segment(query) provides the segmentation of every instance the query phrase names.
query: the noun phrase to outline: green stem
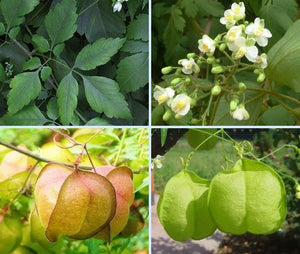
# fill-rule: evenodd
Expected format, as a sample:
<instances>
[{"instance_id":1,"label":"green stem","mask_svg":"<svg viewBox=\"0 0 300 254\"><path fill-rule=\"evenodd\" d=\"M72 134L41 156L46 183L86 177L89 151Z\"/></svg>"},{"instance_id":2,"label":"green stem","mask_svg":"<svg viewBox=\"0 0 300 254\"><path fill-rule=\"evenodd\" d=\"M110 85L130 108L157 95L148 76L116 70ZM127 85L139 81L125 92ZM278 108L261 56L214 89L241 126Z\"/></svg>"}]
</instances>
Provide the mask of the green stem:
<instances>
[{"instance_id":1,"label":"green stem","mask_svg":"<svg viewBox=\"0 0 300 254\"><path fill-rule=\"evenodd\" d=\"M259 161L263 160L268 157L272 155L285 148L292 148L296 150L297 151L298 151L298 147L294 145L286 144L276 149L267 155L258 159Z\"/></svg>"},{"instance_id":2,"label":"green stem","mask_svg":"<svg viewBox=\"0 0 300 254\"><path fill-rule=\"evenodd\" d=\"M123 150L124 143L127 133L127 129L125 128L123 132L123 133L120 143L119 148L115 161L113 165L117 165L119 158L121 154L122 148Z\"/></svg>"}]
</instances>

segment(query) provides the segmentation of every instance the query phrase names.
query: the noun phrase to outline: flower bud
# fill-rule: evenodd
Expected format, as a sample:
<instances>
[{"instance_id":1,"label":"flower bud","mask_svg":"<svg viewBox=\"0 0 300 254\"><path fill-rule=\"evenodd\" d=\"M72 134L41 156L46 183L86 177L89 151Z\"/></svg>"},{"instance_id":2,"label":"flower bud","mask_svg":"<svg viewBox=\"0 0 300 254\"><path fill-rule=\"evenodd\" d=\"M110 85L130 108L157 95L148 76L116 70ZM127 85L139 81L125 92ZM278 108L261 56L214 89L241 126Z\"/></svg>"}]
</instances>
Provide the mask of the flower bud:
<instances>
[{"instance_id":1,"label":"flower bud","mask_svg":"<svg viewBox=\"0 0 300 254\"><path fill-rule=\"evenodd\" d=\"M247 86L242 82L241 81L238 85L240 91L244 92L247 88Z\"/></svg>"},{"instance_id":2,"label":"flower bud","mask_svg":"<svg viewBox=\"0 0 300 254\"><path fill-rule=\"evenodd\" d=\"M211 73L214 74L219 74L224 72L225 71L223 67L219 65L217 66L216 66L211 69Z\"/></svg>"},{"instance_id":3,"label":"flower bud","mask_svg":"<svg viewBox=\"0 0 300 254\"><path fill-rule=\"evenodd\" d=\"M266 77L264 73L260 73L257 79L257 82L260 83L264 82L264 81Z\"/></svg>"},{"instance_id":4,"label":"flower bud","mask_svg":"<svg viewBox=\"0 0 300 254\"><path fill-rule=\"evenodd\" d=\"M179 120L180 119L184 117L183 115L177 114L175 115L175 119Z\"/></svg>"},{"instance_id":5,"label":"flower bud","mask_svg":"<svg viewBox=\"0 0 300 254\"><path fill-rule=\"evenodd\" d=\"M212 64L215 60L215 58L213 57L208 57L207 59L207 63L210 64Z\"/></svg>"},{"instance_id":6,"label":"flower bud","mask_svg":"<svg viewBox=\"0 0 300 254\"><path fill-rule=\"evenodd\" d=\"M258 69L255 69L253 72L254 74L258 75L262 72Z\"/></svg>"},{"instance_id":7,"label":"flower bud","mask_svg":"<svg viewBox=\"0 0 300 254\"><path fill-rule=\"evenodd\" d=\"M162 68L161 72L163 72L161 73L165 75L170 73L173 69L173 67L172 66L168 66L163 68Z\"/></svg>"},{"instance_id":8,"label":"flower bud","mask_svg":"<svg viewBox=\"0 0 300 254\"><path fill-rule=\"evenodd\" d=\"M171 110L167 110L163 115L162 120L163 118L163 121L167 122L170 118L172 114Z\"/></svg>"},{"instance_id":9,"label":"flower bud","mask_svg":"<svg viewBox=\"0 0 300 254\"><path fill-rule=\"evenodd\" d=\"M171 81L171 85L176 85L181 82L181 78L176 78Z\"/></svg>"},{"instance_id":10,"label":"flower bud","mask_svg":"<svg viewBox=\"0 0 300 254\"><path fill-rule=\"evenodd\" d=\"M297 185L296 188L296 192L300 192L300 185Z\"/></svg>"},{"instance_id":11,"label":"flower bud","mask_svg":"<svg viewBox=\"0 0 300 254\"><path fill-rule=\"evenodd\" d=\"M189 58L193 58L197 55L194 53L188 53L187 56L188 60Z\"/></svg>"},{"instance_id":12,"label":"flower bud","mask_svg":"<svg viewBox=\"0 0 300 254\"><path fill-rule=\"evenodd\" d=\"M216 96L220 94L222 89L221 90L221 86L220 85L216 85L212 88L211 92L213 96Z\"/></svg>"},{"instance_id":13,"label":"flower bud","mask_svg":"<svg viewBox=\"0 0 300 254\"><path fill-rule=\"evenodd\" d=\"M195 106L196 106L197 102L196 99L191 99L190 102L191 109L192 108Z\"/></svg>"},{"instance_id":14,"label":"flower bud","mask_svg":"<svg viewBox=\"0 0 300 254\"><path fill-rule=\"evenodd\" d=\"M223 52L226 48L227 47L226 43L222 43L219 47L219 50Z\"/></svg>"},{"instance_id":15,"label":"flower bud","mask_svg":"<svg viewBox=\"0 0 300 254\"><path fill-rule=\"evenodd\" d=\"M191 81L191 79L190 78L186 78L184 82L187 84L185 85L189 85Z\"/></svg>"},{"instance_id":16,"label":"flower bud","mask_svg":"<svg viewBox=\"0 0 300 254\"><path fill-rule=\"evenodd\" d=\"M236 110L238 105L238 101L236 100L232 100L230 103L230 111L235 111Z\"/></svg>"},{"instance_id":17,"label":"flower bud","mask_svg":"<svg viewBox=\"0 0 300 254\"><path fill-rule=\"evenodd\" d=\"M295 197L298 199L300 199L300 192L296 192Z\"/></svg>"}]
</instances>

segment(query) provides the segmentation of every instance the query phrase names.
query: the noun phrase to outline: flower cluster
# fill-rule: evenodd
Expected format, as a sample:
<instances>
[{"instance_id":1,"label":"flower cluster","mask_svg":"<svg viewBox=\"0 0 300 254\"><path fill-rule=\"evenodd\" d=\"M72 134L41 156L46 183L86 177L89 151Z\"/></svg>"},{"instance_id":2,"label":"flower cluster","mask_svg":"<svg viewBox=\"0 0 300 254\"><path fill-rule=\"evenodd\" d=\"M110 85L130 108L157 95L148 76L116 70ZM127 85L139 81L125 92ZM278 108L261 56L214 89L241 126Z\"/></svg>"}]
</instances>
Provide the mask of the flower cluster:
<instances>
[{"instance_id":1,"label":"flower cluster","mask_svg":"<svg viewBox=\"0 0 300 254\"><path fill-rule=\"evenodd\" d=\"M114 0L113 3L113 12L120 12L122 9L122 3L127 1L129 0Z\"/></svg>"},{"instance_id":2,"label":"flower cluster","mask_svg":"<svg viewBox=\"0 0 300 254\"><path fill-rule=\"evenodd\" d=\"M199 101L198 90L191 91L190 85L192 81L197 82L197 78L201 73L205 73L207 80L214 80L214 86L211 87L211 97L217 96L223 93L228 93L227 99L231 97L230 106L230 113L233 118L237 120L248 120L250 116L245 107L245 92L247 88L246 84L238 81L235 74L241 71L247 71L252 70L257 77L257 83L263 83L265 79L265 75L264 70L267 66L267 55L264 53L259 53L259 47L265 47L268 43L268 39L272 37L271 32L265 27L264 20L258 17L251 23L245 20L245 6L243 2L238 3L233 3L230 8L224 12L224 16L220 18L220 23L226 26L226 32L218 35L213 39L205 34L199 39L198 44L199 53L188 53L186 59L182 59L178 61L178 67L169 66L162 69L162 73L166 75L175 70L175 73L170 81L170 86L166 88L156 86L154 90L154 98L160 105L165 103L168 112L165 118L170 115L170 110L175 114L175 118L179 118L187 114ZM202 120L209 113L209 108L202 117ZM209 105L213 102L213 98L211 98ZM216 75L212 79L210 74ZM201 72L203 65L205 70Z\"/></svg>"}]
</instances>

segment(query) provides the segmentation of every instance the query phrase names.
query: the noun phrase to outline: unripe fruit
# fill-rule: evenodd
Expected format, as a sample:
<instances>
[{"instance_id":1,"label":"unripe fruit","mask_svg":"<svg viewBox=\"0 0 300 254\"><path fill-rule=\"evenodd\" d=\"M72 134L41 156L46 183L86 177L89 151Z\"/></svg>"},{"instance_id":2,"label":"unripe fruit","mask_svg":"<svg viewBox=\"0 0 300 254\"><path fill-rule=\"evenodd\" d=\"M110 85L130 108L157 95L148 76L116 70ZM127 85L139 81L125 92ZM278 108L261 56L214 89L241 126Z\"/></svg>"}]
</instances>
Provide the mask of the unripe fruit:
<instances>
[{"instance_id":1,"label":"unripe fruit","mask_svg":"<svg viewBox=\"0 0 300 254\"><path fill-rule=\"evenodd\" d=\"M196 54L194 53L188 53L187 56L188 59L196 57Z\"/></svg>"},{"instance_id":2,"label":"unripe fruit","mask_svg":"<svg viewBox=\"0 0 300 254\"><path fill-rule=\"evenodd\" d=\"M247 88L248 87L244 84L246 83L240 82L238 85L240 91L244 92Z\"/></svg>"},{"instance_id":3,"label":"unripe fruit","mask_svg":"<svg viewBox=\"0 0 300 254\"><path fill-rule=\"evenodd\" d=\"M224 232L238 235L248 232L255 234L270 234L276 232L281 226L287 214L286 197L284 184L280 176L270 167L260 162L247 159L240 159L235 165L233 169L229 170L225 170L217 174L211 182L209 189L208 200L208 204L210 212L219 229Z\"/></svg>"},{"instance_id":4,"label":"unripe fruit","mask_svg":"<svg viewBox=\"0 0 300 254\"><path fill-rule=\"evenodd\" d=\"M22 237L22 225L19 218L9 217L11 216L5 216L3 219L3 215L1 215L0 222L0 253L3 254L8 254L12 252L15 248L17 248L21 241Z\"/></svg>"},{"instance_id":5,"label":"unripe fruit","mask_svg":"<svg viewBox=\"0 0 300 254\"><path fill-rule=\"evenodd\" d=\"M223 52L223 50L224 52L227 46L226 43L222 43L219 47L219 50Z\"/></svg>"},{"instance_id":6,"label":"unripe fruit","mask_svg":"<svg viewBox=\"0 0 300 254\"><path fill-rule=\"evenodd\" d=\"M34 195L35 196L36 208L42 224L45 229L45 234L50 242L55 242L61 234L74 239L86 239L94 235L107 226L114 216L116 209L116 193L111 183L106 178L95 173L75 170L56 164L48 164L42 170L37 180Z\"/></svg>"},{"instance_id":7,"label":"unripe fruit","mask_svg":"<svg viewBox=\"0 0 300 254\"><path fill-rule=\"evenodd\" d=\"M165 75L170 73L173 69L173 67L171 66L166 67L162 68L161 72L163 72L161 73Z\"/></svg>"},{"instance_id":8,"label":"unripe fruit","mask_svg":"<svg viewBox=\"0 0 300 254\"><path fill-rule=\"evenodd\" d=\"M163 115L162 119L166 122L169 120L172 114L171 110L167 110Z\"/></svg>"},{"instance_id":9,"label":"unripe fruit","mask_svg":"<svg viewBox=\"0 0 300 254\"><path fill-rule=\"evenodd\" d=\"M205 238L211 235L216 230L216 226L209 213L207 205L207 198L209 181L203 179L197 176L193 171L183 170L168 181L158 202L157 211L160 222L170 237L177 241L185 241L191 238L197 240Z\"/></svg>"},{"instance_id":10,"label":"unripe fruit","mask_svg":"<svg viewBox=\"0 0 300 254\"><path fill-rule=\"evenodd\" d=\"M266 77L264 73L260 73L258 76L257 81L259 83L265 82L264 81Z\"/></svg>"},{"instance_id":11,"label":"unripe fruit","mask_svg":"<svg viewBox=\"0 0 300 254\"><path fill-rule=\"evenodd\" d=\"M124 229L127 223L129 217L130 211L130 206L132 205L134 198L134 191L133 176L132 172L129 168L125 167L118 167L116 168L112 166L105 166L96 168L96 172L101 175L106 177L112 184L116 192L116 197L117 203L116 208L116 212L113 218L107 226L101 231L96 235L94 237L105 240L109 242Z\"/></svg>"}]
</instances>

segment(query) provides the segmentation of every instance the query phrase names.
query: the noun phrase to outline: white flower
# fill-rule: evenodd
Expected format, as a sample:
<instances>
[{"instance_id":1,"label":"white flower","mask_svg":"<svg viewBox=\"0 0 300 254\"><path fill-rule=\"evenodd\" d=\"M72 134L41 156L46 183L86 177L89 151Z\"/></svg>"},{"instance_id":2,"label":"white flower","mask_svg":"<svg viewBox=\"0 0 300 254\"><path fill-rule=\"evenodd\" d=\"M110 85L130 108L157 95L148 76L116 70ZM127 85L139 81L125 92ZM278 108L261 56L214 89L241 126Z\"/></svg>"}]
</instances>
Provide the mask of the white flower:
<instances>
[{"instance_id":1,"label":"white flower","mask_svg":"<svg viewBox=\"0 0 300 254\"><path fill-rule=\"evenodd\" d=\"M249 115L249 114L245 108L243 104L240 104L235 111L232 112L232 117L237 120L241 121L242 120L248 120L250 116Z\"/></svg>"},{"instance_id":2,"label":"white flower","mask_svg":"<svg viewBox=\"0 0 300 254\"><path fill-rule=\"evenodd\" d=\"M201 38L198 42L199 44L199 47L198 47L201 52L206 53L214 53L215 49L215 47L214 40L213 40L207 35L203 35L202 40Z\"/></svg>"},{"instance_id":3,"label":"white flower","mask_svg":"<svg viewBox=\"0 0 300 254\"><path fill-rule=\"evenodd\" d=\"M237 21L243 19L245 16L245 7L243 2L238 3L240 4L234 3L231 5L231 11L233 12L234 18Z\"/></svg>"},{"instance_id":4,"label":"white flower","mask_svg":"<svg viewBox=\"0 0 300 254\"><path fill-rule=\"evenodd\" d=\"M240 26L234 26L230 28L226 35L226 39L230 42L232 42L239 38L241 36L242 32L242 27Z\"/></svg>"},{"instance_id":5,"label":"white flower","mask_svg":"<svg viewBox=\"0 0 300 254\"><path fill-rule=\"evenodd\" d=\"M199 71L199 67L198 66L195 62L193 58L188 58L190 59L183 59L179 61L179 64L183 66L182 71L183 73L187 74L191 74L194 72L192 71L197 72Z\"/></svg>"},{"instance_id":6,"label":"white flower","mask_svg":"<svg viewBox=\"0 0 300 254\"><path fill-rule=\"evenodd\" d=\"M122 3L120 2L116 2L113 7L113 12L120 12L122 8Z\"/></svg>"},{"instance_id":7,"label":"white flower","mask_svg":"<svg viewBox=\"0 0 300 254\"><path fill-rule=\"evenodd\" d=\"M155 167L160 169L161 167L162 169L162 162L165 158L164 156L158 155L153 159L152 164L152 168L153 168Z\"/></svg>"},{"instance_id":8,"label":"white flower","mask_svg":"<svg viewBox=\"0 0 300 254\"><path fill-rule=\"evenodd\" d=\"M267 66L267 55L264 53L262 54L256 58L256 63L258 63L262 69L265 69Z\"/></svg>"},{"instance_id":9,"label":"white flower","mask_svg":"<svg viewBox=\"0 0 300 254\"><path fill-rule=\"evenodd\" d=\"M187 114L190 109L190 97L189 97L184 94L178 94L171 103L171 109L177 114L181 116L183 116Z\"/></svg>"},{"instance_id":10,"label":"white flower","mask_svg":"<svg viewBox=\"0 0 300 254\"><path fill-rule=\"evenodd\" d=\"M157 100L159 104L162 104L170 99L175 95L175 91L173 89L169 88L163 88L159 86L155 86L155 90L156 90L153 95L156 100Z\"/></svg>"},{"instance_id":11,"label":"white flower","mask_svg":"<svg viewBox=\"0 0 300 254\"><path fill-rule=\"evenodd\" d=\"M232 51L234 52L234 56L237 58L241 58L245 55L247 59L252 62L256 62L258 55L258 50L256 46L247 46L246 41L247 40L243 37L239 37L232 43L228 43L228 48Z\"/></svg>"},{"instance_id":12,"label":"white flower","mask_svg":"<svg viewBox=\"0 0 300 254\"><path fill-rule=\"evenodd\" d=\"M233 25L237 22L236 21L234 18L234 14L232 10L226 10L224 13L224 17L221 17L220 19L220 23L224 25Z\"/></svg>"},{"instance_id":13,"label":"white flower","mask_svg":"<svg viewBox=\"0 0 300 254\"><path fill-rule=\"evenodd\" d=\"M272 36L271 32L268 29L264 28L264 20L259 18L256 18L254 22L250 24L246 27L245 32L247 34L251 37L255 38L258 44L259 45L263 47L267 45L268 43L268 38L271 38Z\"/></svg>"}]
</instances>

